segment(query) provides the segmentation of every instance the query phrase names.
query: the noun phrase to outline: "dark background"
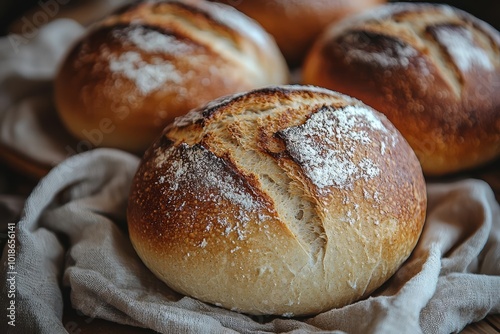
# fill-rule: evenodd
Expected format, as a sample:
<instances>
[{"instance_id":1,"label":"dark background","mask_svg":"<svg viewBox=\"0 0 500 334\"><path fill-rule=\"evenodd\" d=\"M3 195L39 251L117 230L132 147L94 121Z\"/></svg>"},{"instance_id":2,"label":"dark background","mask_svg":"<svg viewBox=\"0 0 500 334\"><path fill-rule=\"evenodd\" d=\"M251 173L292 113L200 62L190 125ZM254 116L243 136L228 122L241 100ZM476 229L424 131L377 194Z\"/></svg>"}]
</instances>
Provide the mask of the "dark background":
<instances>
[{"instance_id":1,"label":"dark background","mask_svg":"<svg viewBox=\"0 0 500 334\"><path fill-rule=\"evenodd\" d=\"M425 2L441 3L445 3L464 10L480 18L494 26L498 30L500 30L500 0L476 0L440 1L434 1L430 0ZM0 34L4 35L8 33L9 26L16 20L22 17L23 13L32 8L38 6L41 1L43 3L58 0L0 0ZM66 0L62 1L65 7L76 6L80 3L86 1L96 1L94 0ZM408 2L417 2L415 1L405 1ZM396 1L388 1L392 3Z\"/></svg>"}]
</instances>

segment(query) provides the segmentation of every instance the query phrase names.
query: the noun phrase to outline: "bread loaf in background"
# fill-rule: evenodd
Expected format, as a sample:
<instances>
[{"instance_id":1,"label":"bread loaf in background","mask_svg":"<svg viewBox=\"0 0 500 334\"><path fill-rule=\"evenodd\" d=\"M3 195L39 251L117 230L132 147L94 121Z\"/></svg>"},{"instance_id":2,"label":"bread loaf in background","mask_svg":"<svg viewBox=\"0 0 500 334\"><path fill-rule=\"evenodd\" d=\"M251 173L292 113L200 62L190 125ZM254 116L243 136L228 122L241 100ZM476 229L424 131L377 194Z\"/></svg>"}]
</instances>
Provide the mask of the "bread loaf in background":
<instances>
[{"instance_id":1,"label":"bread loaf in background","mask_svg":"<svg viewBox=\"0 0 500 334\"><path fill-rule=\"evenodd\" d=\"M74 46L62 64L55 80L55 97L58 111L63 122L73 135L80 139L91 140L95 146L107 146L142 153L161 132L164 127L176 117L217 97L267 85L287 83L288 70L284 59L273 39L254 21L229 6L198 0L165 0L140 2L117 12L95 26Z\"/></svg>"},{"instance_id":2,"label":"bread loaf in background","mask_svg":"<svg viewBox=\"0 0 500 334\"><path fill-rule=\"evenodd\" d=\"M302 61L308 50L319 35L328 25L349 16L363 11L376 5L386 3L386 0L352 0L348 1L342 0L260 0L217 0L215 1L231 5L257 21L275 38L277 43L291 67L300 67Z\"/></svg>"},{"instance_id":3,"label":"bread loaf in background","mask_svg":"<svg viewBox=\"0 0 500 334\"><path fill-rule=\"evenodd\" d=\"M489 25L465 12L446 5L436 5L420 3L396 3L379 7L330 27L320 38L310 52L303 68L303 82L329 88L357 98L386 115L405 137L416 152L427 175L443 175L476 167L498 157L500 153L500 33Z\"/></svg>"},{"instance_id":4,"label":"bread loaf in background","mask_svg":"<svg viewBox=\"0 0 500 334\"><path fill-rule=\"evenodd\" d=\"M479 18L488 23L498 30L500 30L500 2L496 0L480 0L482 1L474 0L427 0L422 2L442 4L446 4L454 6L467 12ZM405 0L401 2L416 2L413 0ZM388 2L400 2L402 1L391 0Z\"/></svg>"},{"instance_id":5,"label":"bread loaf in background","mask_svg":"<svg viewBox=\"0 0 500 334\"><path fill-rule=\"evenodd\" d=\"M348 304L368 295L386 281L412 252L422 230L426 209L426 189L420 165L411 148L386 117L357 100L325 89L301 86L283 86L257 90L217 100L176 119L145 154L133 182L127 213L130 238L138 254L151 271L178 292L233 310L253 314L273 314L291 316L312 314Z\"/></svg>"}]
</instances>

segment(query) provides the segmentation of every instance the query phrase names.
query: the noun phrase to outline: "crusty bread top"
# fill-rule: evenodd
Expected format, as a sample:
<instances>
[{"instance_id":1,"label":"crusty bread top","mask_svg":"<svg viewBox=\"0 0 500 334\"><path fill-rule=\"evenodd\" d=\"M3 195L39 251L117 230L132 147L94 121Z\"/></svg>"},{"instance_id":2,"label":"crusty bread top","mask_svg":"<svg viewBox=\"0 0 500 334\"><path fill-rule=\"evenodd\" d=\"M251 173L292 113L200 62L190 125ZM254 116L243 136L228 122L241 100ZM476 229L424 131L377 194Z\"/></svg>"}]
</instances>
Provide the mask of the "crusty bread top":
<instances>
[{"instance_id":1,"label":"crusty bread top","mask_svg":"<svg viewBox=\"0 0 500 334\"><path fill-rule=\"evenodd\" d=\"M100 128L103 120L112 124L113 131L101 131L102 139L96 146L111 146L142 154L164 127L176 117L217 97L254 88L286 83L288 79L288 69L284 59L271 37L256 23L231 7L199 0L171 1L146 1L124 8L93 27L74 47L63 62L55 81L55 94L58 111L65 125L77 138L87 140L83 132Z\"/></svg>"},{"instance_id":2,"label":"crusty bread top","mask_svg":"<svg viewBox=\"0 0 500 334\"><path fill-rule=\"evenodd\" d=\"M494 158L500 151L500 38L500 34L494 28L465 12L449 6L418 3L396 3L379 7L330 27L316 44L309 56L304 69L304 82L323 86L354 96L383 113L393 122L410 143L421 160L425 172L430 175L451 172L470 167Z\"/></svg>"},{"instance_id":3,"label":"crusty bread top","mask_svg":"<svg viewBox=\"0 0 500 334\"><path fill-rule=\"evenodd\" d=\"M378 47L379 54L370 48L364 52L358 48L346 54L348 61L370 62L374 66L378 66L390 68L396 66L408 67L412 59L418 55L429 55L440 61L437 65L447 78L449 83L456 92L463 81L462 77L473 67L480 67L490 71L500 65L500 34L492 27L486 23L459 9L445 5L430 4L394 3L372 9L346 19L339 23L331 26L325 32L321 39L328 40L334 39L338 36L348 35L352 38L361 39L356 44L360 45L365 37L367 45ZM383 39L390 39L400 41L399 48L397 46L387 49ZM381 45L377 45L370 42L371 36L380 38ZM359 31L359 35L354 34Z\"/></svg>"},{"instance_id":4,"label":"crusty bread top","mask_svg":"<svg viewBox=\"0 0 500 334\"><path fill-rule=\"evenodd\" d=\"M282 168L293 168L288 164L298 165L302 171L296 175L302 184L308 184L308 196L326 199L333 188L347 190L352 188L353 183L361 179L367 181L376 177L380 172L379 165L367 157L371 154L364 151L355 152L357 146L369 145L372 150L375 145L369 137L374 135L379 141L375 155L384 154L389 147L395 147L399 139L397 135L387 130L383 122L387 122L384 116L374 116L372 110L358 101L347 96L316 87L287 86L285 87L271 87L248 94L239 94L213 101L202 109L193 110L185 117L178 118L165 132L165 137L177 144L201 145L218 156L229 160L237 166L246 162L243 158L231 155L240 150L256 151L278 161ZM277 98L283 104L290 100L289 115L277 113L274 104ZM336 144L328 140L333 137L342 144L342 149ZM236 118L244 118L248 125L243 123ZM330 105L335 101L335 108ZM278 116L281 119L270 119Z\"/></svg>"},{"instance_id":5,"label":"crusty bread top","mask_svg":"<svg viewBox=\"0 0 500 334\"><path fill-rule=\"evenodd\" d=\"M157 54L175 56L188 55L193 58L197 56L196 48L201 53L205 52L217 54L228 62L236 63L236 67L246 74L255 76L251 81L258 86L269 84L269 82L285 82L287 78L282 75L288 71L283 70L284 62L280 62L279 52L272 39L256 22L229 6L197 0L162 0L160 1L146 1L126 7L95 26L97 30L107 28L115 30L111 36L121 44L132 46L147 54ZM183 78L171 78L175 83ZM141 82L137 81L141 90Z\"/></svg>"}]
</instances>

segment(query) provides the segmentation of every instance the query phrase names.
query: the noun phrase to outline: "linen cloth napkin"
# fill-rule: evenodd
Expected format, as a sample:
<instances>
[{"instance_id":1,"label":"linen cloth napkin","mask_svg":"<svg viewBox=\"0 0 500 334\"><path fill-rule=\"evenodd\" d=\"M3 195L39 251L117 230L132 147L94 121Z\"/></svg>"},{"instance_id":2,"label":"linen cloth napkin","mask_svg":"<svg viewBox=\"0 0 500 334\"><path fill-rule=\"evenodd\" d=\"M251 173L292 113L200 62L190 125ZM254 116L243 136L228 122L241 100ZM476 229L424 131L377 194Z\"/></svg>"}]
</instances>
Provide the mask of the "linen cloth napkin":
<instances>
[{"instance_id":1,"label":"linen cloth napkin","mask_svg":"<svg viewBox=\"0 0 500 334\"><path fill-rule=\"evenodd\" d=\"M176 293L161 282L143 265L130 244L127 231L125 211L130 183L138 163L138 158L118 150L100 149L72 156L65 141L41 125L38 118L55 111L51 97L51 81L58 63L68 45L84 32L82 27L69 20L58 20L41 29L35 37L16 51L8 39L0 39L0 143L51 165L59 164L39 184L24 204L22 199L1 198L0 233L9 240L11 235L15 236L15 254L9 253L9 244L5 245L2 254L1 289L0 308L3 314L0 323L0 333L67 333L62 321L63 305L62 288L71 287L71 305L88 316L151 329L164 333L258 333L281 332L299 333L322 331L357 333L447 333L457 331L470 322L477 321L492 313L500 313L500 209L488 184L477 180L428 185L429 202L428 217L423 235L413 255L390 281L368 299L308 318L298 319L253 317L225 310ZM15 327L9 325L8 310L13 300L15 304ZM17 215L21 216L12 234L9 224ZM15 298L8 297L13 288L15 292ZM25 136L28 131L35 131L32 136ZM31 116L32 122L21 122Z\"/></svg>"}]
</instances>

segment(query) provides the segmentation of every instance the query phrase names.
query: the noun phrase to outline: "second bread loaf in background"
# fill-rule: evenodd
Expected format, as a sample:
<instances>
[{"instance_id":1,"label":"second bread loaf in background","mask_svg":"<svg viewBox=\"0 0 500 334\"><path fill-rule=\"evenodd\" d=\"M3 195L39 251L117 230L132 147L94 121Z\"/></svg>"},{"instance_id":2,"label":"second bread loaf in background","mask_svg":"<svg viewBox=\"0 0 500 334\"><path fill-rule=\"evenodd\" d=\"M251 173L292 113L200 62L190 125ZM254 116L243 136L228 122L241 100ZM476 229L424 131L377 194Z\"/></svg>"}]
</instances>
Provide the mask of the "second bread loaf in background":
<instances>
[{"instance_id":1,"label":"second bread loaf in background","mask_svg":"<svg viewBox=\"0 0 500 334\"><path fill-rule=\"evenodd\" d=\"M257 23L229 6L197 0L142 1L116 13L95 26L76 44L63 62L55 81L55 96L58 110L63 122L73 135L82 140L89 140L96 146L109 146L140 153L144 150L169 122L193 108L221 96L263 86L286 83L288 79L288 69L284 59L274 41Z\"/></svg>"},{"instance_id":2,"label":"second bread loaf in background","mask_svg":"<svg viewBox=\"0 0 500 334\"><path fill-rule=\"evenodd\" d=\"M333 26L324 33L308 55L303 72L304 83L319 85L356 97L383 113L391 120L406 138L417 154L427 175L441 175L476 167L493 159L500 154L500 33L491 26L467 13L449 6L418 3L401 3L382 6Z\"/></svg>"},{"instance_id":3,"label":"second bread loaf in background","mask_svg":"<svg viewBox=\"0 0 500 334\"><path fill-rule=\"evenodd\" d=\"M329 24L371 8L376 5L386 3L386 0L292 0L216 0L220 2L230 4L258 22L275 38L277 43L291 67L299 67L308 50L316 39Z\"/></svg>"}]
</instances>

